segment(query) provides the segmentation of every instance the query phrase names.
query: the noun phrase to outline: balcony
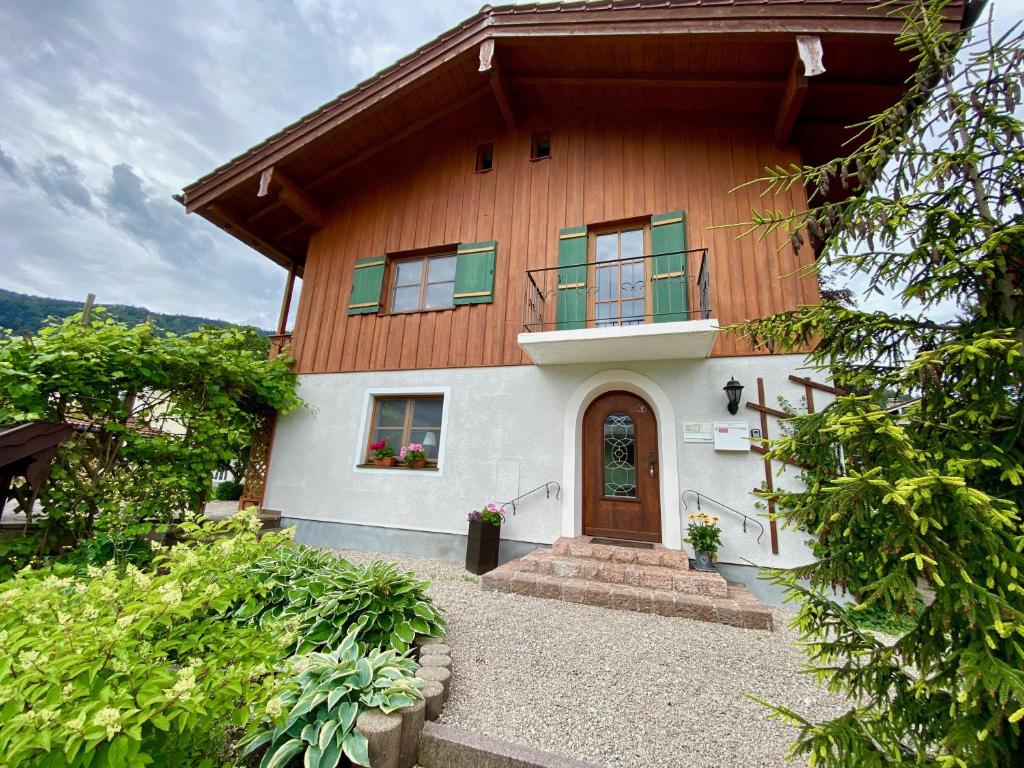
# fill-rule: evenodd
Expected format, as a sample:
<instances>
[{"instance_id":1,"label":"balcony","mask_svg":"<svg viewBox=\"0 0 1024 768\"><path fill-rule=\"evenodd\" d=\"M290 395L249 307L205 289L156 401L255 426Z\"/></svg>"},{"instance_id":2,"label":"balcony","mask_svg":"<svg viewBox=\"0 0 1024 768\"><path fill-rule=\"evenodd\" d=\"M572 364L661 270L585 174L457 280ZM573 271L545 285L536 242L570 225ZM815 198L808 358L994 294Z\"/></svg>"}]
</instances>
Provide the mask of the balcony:
<instances>
[{"instance_id":1,"label":"balcony","mask_svg":"<svg viewBox=\"0 0 1024 768\"><path fill-rule=\"evenodd\" d=\"M526 273L523 331L518 336L518 344L537 365L552 364L707 358L717 334L718 323L712 316L707 248L531 270Z\"/></svg>"}]
</instances>

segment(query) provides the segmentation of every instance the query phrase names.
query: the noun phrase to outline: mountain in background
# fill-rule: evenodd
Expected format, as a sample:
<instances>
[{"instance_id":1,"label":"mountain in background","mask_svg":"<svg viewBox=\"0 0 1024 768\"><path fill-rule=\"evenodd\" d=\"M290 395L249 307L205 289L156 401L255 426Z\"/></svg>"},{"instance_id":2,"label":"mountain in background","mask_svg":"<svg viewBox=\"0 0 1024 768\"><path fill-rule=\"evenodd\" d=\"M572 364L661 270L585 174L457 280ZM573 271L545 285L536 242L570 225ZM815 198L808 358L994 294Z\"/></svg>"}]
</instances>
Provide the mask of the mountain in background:
<instances>
[{"instance_id":1,"label":"mountain in background","mask_svg":"<svg viewBox=\"0 0 1024 768\"><path fill-rule=\"evenodd\" d=\"M29 295L0 289L0 328L10 329L17 334L35 334L43 325L45 320L51 316L63 318L83 310L83 302L56 299ZM129 325L137 325L151 316L159 329L181 335L194 331L203 326L225 327L235 325L226 321L183 315L155 313L145 308L126 305L97 303L103 306L109 316ZM261 335L270 336L270 331L257 329Z\"/></svg>"}]
</instances>

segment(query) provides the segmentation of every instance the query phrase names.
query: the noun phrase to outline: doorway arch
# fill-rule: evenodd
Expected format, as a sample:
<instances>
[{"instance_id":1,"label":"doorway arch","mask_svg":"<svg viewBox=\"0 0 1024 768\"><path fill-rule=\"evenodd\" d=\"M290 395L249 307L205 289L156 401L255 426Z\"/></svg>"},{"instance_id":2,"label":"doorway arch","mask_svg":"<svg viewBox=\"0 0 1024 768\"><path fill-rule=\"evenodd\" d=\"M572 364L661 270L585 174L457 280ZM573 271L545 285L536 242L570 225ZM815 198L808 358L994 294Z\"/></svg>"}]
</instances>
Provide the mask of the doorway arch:
<instances>
[{"instance_id":1,"label":"doorway arch","mask_svg":"<svg viewBox=\"0 0 1024 768\"><path fill-rule=\"evenodd\" d=\"M561 535L572 537L582 535L582 443L583 419L587 409L598 397L609 392L619 390L636 394L650 405L657 420L661 527L661 543L670 548L681 549L681 541L676 418L671 401L661 386L647 376L626 369L615 369L596 373L585 380L574 390L567 403L563 432L563 499Z\"/></svg>"}]
</instances>

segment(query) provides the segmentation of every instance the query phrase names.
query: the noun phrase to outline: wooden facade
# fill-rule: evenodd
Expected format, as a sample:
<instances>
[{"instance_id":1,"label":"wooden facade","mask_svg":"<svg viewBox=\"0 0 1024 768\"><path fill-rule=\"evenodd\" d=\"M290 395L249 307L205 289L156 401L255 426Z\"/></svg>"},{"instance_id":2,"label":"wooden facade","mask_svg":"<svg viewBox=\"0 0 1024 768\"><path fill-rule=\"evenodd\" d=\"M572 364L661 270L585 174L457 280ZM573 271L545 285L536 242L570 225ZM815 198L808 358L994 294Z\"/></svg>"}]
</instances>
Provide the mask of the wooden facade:
<instances>
[{"instance_id":1,"label":"wooden facade","mask_svg":"<svg viewBox=\"0 0 1024 768\"><path fill-rule=\"evenodd\" d=\"M310 240L293 343L299 373L525 364L528 360L515 341L522 328L525 270L557 265L558 233L561 228L645 217L680 208L687 213L689 247L707 247L711 269L712 315L724 324L765 315L818 300L815 276L799 273L814 257L809 247L798 254L778 237L759 245L753 237L737 240L737 230L710 228L744 221L754 205L770 204L787 210L807 205L801 188L777 200L758 198L755 186L729 191L759 176L767 165L801 161L795 149L778 150L771 141L771 126L762 121L724 117L687 120L554 113L548 117L535 116L514 134L488 124L450 140L421 162L340 199L330 211L325 227ZM411 314L347 315L345 311L357 258L493 239L498 245L493 302ZM531 136L535 130L551 130L551 158L530 161ZM494 141L494 169L474 173L477 145ZM715 355L745 354L750 352L739 338L719 338Z\"/></svg>"}]
</instances>

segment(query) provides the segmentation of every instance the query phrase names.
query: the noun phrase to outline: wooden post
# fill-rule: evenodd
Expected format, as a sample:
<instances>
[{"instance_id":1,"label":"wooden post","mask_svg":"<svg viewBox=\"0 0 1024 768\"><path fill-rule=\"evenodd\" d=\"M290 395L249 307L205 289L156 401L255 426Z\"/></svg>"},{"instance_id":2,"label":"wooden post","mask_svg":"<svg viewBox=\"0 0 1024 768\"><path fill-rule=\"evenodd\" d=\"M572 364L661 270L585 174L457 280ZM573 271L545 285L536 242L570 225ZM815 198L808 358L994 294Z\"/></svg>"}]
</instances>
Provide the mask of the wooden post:
<instances>
[{"instance_id":1,"label":"wooden post","mask_svg":"<svg viewBox=\"0 0 1024 768\"><path fill-rule=\"evenodd\" d=\"M287 329L287 323L292 297L296 272L296 267L295 262L291 262L287 277L283 295L276 332L276 335L280 336L285 334Z\"/></svg>"},{"instance_id":2,"label":"wooden post","mask_svg":"<svg viewBox=\"0 0 1024 768\"><path fill-rule=\"evenodd\" d=\"M83 325L88 325L94 305L96 296L92 293L89 293L86 298L82 312L82 319L81 321Z\"/></svg>"},{"instance_id":3,"label":"wooden post","mask_svg":"<svg viewBox=\"0 0 1024 768\"><path fill-rule=\"evenodd\" d=\"M768 414L774 410L768 408L766 402L763 378L757 377L758 397L758 406L748 403L747 406L759 411L762 439L768 439ZM772 555L779 555L778 534L776 521L770 517L769 524ZM766 489L771 493L775 492L771 461L766 455L764 459L765 478ZM769 515L773 515L776 509L773 498L768 498L767 503Z\"/></svg>"}]
</instances>

